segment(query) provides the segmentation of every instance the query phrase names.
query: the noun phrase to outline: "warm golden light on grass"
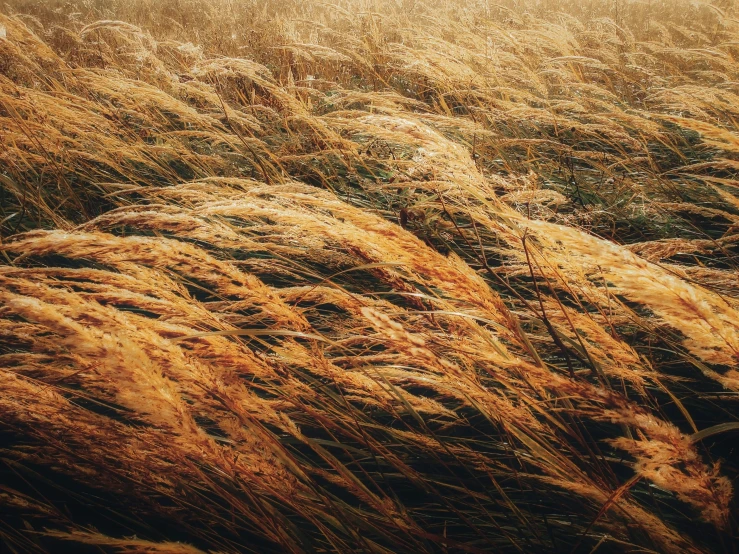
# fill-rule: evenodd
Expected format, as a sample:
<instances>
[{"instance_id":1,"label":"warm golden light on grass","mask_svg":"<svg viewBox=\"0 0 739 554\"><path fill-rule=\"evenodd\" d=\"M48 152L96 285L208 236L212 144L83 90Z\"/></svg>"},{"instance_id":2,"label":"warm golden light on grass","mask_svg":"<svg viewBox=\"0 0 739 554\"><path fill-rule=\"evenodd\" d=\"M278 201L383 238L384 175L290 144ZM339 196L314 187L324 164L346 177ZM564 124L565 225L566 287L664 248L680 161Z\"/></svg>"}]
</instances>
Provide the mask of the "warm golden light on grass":
<instances>
[{"instance_id":1,"label":"warm golden light on grass","mask_svg":"<svg viewBox=\"0 0 739 554\"><path fill-rule=\"evenodd\" d=\"M739 169L739 25L733 3L609 1L520 3L407 1L10 0L0 11L0 543L8 552L733 552L736 535L736 442L739 419L739 205L736 176Z\"/></svg>"}]
</instances>

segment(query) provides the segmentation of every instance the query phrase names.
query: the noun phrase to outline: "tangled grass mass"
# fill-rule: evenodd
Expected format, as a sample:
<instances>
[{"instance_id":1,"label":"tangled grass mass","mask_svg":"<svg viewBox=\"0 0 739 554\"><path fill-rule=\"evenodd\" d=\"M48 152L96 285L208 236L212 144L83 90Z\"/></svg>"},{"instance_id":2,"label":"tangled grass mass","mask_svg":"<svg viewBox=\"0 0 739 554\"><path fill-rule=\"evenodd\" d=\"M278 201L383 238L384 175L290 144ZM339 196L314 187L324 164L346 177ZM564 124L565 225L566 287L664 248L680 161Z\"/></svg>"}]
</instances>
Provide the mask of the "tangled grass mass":
<instances>
[{"instance_id":1,"label":"tangled grass mass","mask_svg":"<svg viewBox=\"0 0 739 554\"><path fill-rule=\"evenodd\" d=\"M99 552L164 554L229 553L738 553L739 395L739 23L735 0L6 0L0 8L0 551L11 553Z\"/></svg>"}]
</instances>

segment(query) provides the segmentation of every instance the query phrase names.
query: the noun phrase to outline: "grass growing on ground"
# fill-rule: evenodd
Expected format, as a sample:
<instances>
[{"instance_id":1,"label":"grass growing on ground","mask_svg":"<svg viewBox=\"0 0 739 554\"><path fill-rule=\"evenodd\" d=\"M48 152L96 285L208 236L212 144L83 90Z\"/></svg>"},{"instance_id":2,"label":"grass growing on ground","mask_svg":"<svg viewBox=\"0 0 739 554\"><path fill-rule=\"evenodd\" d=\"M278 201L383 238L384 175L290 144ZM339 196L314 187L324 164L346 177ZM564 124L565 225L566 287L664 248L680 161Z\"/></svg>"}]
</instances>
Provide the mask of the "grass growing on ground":
<instances>
[{"instance_id":1,"label":"grass growing on ground","mask_svg":"<svg viewBox=\"0 0 739 554\"><path fill-rule=\"evenodd\" d=\"M736 441L739 424L739 195L739 23L733 2L483 2L441 1L10 0L0 15L0 549L10 552L737 552Z\"/></svg>"}]
</instances>

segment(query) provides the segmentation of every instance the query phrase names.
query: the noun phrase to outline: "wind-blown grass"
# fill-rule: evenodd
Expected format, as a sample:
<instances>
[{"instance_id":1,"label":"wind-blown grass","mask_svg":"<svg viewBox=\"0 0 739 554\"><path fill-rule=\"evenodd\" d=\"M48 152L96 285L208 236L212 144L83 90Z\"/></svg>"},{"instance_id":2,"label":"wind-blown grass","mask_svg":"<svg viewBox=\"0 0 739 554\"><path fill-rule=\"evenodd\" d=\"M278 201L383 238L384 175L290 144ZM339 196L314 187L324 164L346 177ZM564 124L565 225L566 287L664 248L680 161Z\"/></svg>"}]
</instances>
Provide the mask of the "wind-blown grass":
<instances>
[{"instance_id":1,"label":"wind-blown grass","mask_svg":"<svg viewBox=\"0 0 739 554\"><path fill-rule=\"evenodd\" d=\"M45 2L13 0L0 15L0 438L0 546L11 552L105 551L110 552L734 552L737 528L735 439L739 421L739 325L737 157L739 27L732 4L623 2L549 3L535 7L481 2L285 2L167 1Z\"/></svg>"}]
</instances>

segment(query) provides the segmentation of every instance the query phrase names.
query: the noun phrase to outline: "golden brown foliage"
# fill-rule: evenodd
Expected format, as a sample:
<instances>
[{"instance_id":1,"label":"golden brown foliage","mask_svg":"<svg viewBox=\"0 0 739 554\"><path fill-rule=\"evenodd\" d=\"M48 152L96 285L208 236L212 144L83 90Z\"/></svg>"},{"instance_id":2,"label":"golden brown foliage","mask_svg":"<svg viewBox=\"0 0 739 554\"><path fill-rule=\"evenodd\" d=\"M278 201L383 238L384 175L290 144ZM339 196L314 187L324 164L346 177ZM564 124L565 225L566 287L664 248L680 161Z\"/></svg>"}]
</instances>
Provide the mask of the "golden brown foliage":
<instances>
[{"instance_id":1,"label":"golden brown foliage","mask_svg":"<svg viewBox=\"0 0 739 554\"><path fill-rule=\"evenodd\" d=\"M585 551L730 552L736 531L732 438L739 424L739 284L737 280L739 133L739 28L732 5L595 0L521 7L517 3L357 0L336 3L198 0L68 2L13 0L0 15L0 436L0 544L11 551L50 552L73 547L116 552L394 552Z\"/></svg>"}]
</instances>

